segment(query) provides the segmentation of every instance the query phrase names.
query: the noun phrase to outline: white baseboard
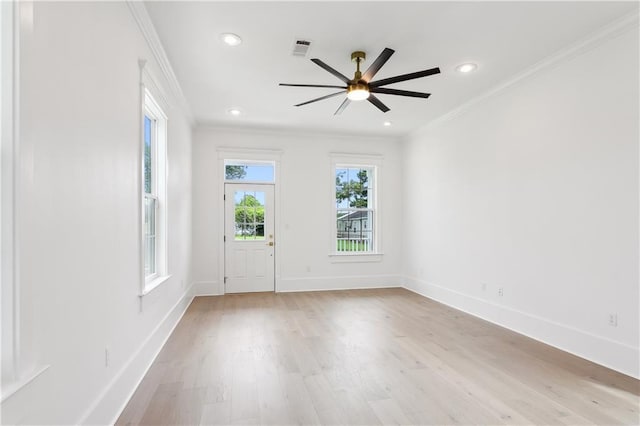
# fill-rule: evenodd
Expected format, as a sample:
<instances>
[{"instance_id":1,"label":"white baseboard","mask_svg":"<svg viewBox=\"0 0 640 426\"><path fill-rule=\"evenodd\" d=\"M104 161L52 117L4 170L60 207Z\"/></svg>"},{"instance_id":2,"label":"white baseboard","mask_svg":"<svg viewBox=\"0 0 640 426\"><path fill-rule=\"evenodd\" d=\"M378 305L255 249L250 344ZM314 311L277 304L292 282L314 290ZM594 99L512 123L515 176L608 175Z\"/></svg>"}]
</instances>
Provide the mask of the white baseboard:
<instances>
[{"instance_id":1,"label":"white baseboard","mask_svg":"<svg viewBox=\"0 0 640 426\"><path fill-rule=\"evenodd\" d=\"M191 284L180 299L169 311L158 325L125 364L90 407L85 412L77 424L114 424L122 412L176 326L193 300L193 284Z\"/></svg>"},{"instance_id":2,"label":"white baseboard","mask_svg":"<svg viewBox=\"0 0 640 426\"><path fill-rule=\"evenodd\" d=\"M404 288L467 313L578 356L635 378L640 378L640 352L638 348L559 323L544 318L449 289L410 277L404 277Z\"/></svg>"},{"instance_id":3,"label":"white baseboard","mask_svg":"<svg viewBox=\"0 0 640 426\"><path fill-rule=\"evenodd\" d=\"M341 290L364 289L402 287L402 278L398 275L368 275L366 276L347 276L325 277L293 277L281 278L277 280L276 288L276 292L324 291L331 290Z\"/></svg>"},{"instance_id":4,"label":"white baseboard","mask_svg":"<svg viewBox=\"0 0 640 426\"><path fill-rule=\"evenodd\" d=\"M215 296L224 294L224 290L220 288L220 283L217 281L198 281L193 283L192 292L192 296Z\"/></svg>"}]
</instances>

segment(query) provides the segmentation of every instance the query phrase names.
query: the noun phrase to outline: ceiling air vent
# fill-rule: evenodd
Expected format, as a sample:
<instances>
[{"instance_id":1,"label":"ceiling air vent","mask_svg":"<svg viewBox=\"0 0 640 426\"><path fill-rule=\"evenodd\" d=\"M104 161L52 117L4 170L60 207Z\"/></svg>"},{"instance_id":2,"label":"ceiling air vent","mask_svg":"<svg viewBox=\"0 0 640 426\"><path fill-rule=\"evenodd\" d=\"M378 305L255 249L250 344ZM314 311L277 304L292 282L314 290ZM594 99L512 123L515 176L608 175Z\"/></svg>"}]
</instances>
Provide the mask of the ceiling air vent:
<instances>
[{"instance_id":1,"label":"ceiling air vent","mask_svg":"<svg viewBox=\"0 0 640 426\"><path fill-rule=\"evenodd\" d=\"M311 45L311 40L298 39L294 41L293 53L292 51L293 56L304 57L306 56Z\"/></svg>"}]
</instances>

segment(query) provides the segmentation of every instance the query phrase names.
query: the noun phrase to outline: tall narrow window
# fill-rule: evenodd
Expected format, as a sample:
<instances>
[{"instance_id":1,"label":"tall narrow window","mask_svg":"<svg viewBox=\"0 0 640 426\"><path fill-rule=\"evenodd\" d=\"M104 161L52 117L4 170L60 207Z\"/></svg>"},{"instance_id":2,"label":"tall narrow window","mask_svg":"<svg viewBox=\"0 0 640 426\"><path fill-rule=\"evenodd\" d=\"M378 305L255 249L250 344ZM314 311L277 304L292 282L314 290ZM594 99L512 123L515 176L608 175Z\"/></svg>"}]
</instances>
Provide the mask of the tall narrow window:
<instances>
[{"instance_id":1,"label":"tall narrow window","mask_svg":"<svg viewBox=\"0 0 640 426\"><path fill-rule=\"evenodd\" d=\"M145 283L143 291L147 291L159 284L166 275L166 218L167 214L166 203L166 127L167 120L163 111L148 91L145 92L143 127L143 223L144 269Z\"/></svg>"},{"instance_id":2,"label":"tall narrow window","mask_svg":"<svg viewBox=\"0 0 640 426\"><path fill-rule=\"evenodd\" d=\"M375 230L375 166L356 166L336 164L335 169L335 215L336 227L335 252L345 254L372 253L376 251Z\"/></svg>"}]
</instances>

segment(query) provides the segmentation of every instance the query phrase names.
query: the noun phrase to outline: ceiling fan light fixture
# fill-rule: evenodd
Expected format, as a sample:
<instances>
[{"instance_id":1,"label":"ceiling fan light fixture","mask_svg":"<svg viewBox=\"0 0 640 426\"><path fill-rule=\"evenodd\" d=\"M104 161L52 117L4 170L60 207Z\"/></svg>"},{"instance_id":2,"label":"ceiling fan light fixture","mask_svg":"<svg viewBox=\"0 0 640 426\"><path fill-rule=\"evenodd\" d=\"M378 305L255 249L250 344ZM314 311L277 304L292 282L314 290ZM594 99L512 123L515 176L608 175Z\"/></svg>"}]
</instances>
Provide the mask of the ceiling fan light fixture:
<instances>
[{"instance_id":1,"label":"ceiling fan light fixture","mask_svg":"<svg viewBox=\"0 0 640 426\"><path fill-rule=\"evenodd\" d=\"M349 100L354 101L360 101L368 99L370 95L369 89L366 84L357 83L358 84L349 85L348 90L347 96Z\"/></svg>"},{"instance_id":2,"label":"ceiling fan light fixture","mask_svg":"<svg viewBox=\"0 0 640 426\"><path fill-rule=\"evenodd\" d=\"M230 46L236 46L241 44L242 43L242 39L237 35L232 33L221 33L220 36L221 40L226 44Z\"/></svg>"},{"instance_id":3,"label":"ceiling fan light fixture","mask_svg":"<svg viewBox=\"0 0 640 426\"><path fill-rule=\"evenodd\" d=\"M475 71L477 68L477 64L473 63L465 63L456 67L456 70L461 73L469 73Z\"/></svg>"},{"instance_id":4,"label":"ceiling fan light fixture","mask_svg":"<svg viewBox=\"0 0 640 426\"><path fill-rule=\"evenodd\" d=\"M356 62L356 70L353 78L347 77L318 58L312 58L311 61L340 80L344 86L330 85L280 83L280 86L305 87L327 88L342 89L338 92L331 93L293 106L297 107L345 94L345 88L347 97L345 98L333 115L341 114L351 101L361 101L366 100L382 112L385 113L391 110L375 95L382 94L428 99L431 94L413 91L388 88L384 86L405 81L421 78L441 73L439 67L424 70L390 77L374 81L374 77L395 51L386 47L363 74L360 69L361 62L366 58L365 52L357 51L352 53L351 59Z\"/></svg>"}]
</instances>

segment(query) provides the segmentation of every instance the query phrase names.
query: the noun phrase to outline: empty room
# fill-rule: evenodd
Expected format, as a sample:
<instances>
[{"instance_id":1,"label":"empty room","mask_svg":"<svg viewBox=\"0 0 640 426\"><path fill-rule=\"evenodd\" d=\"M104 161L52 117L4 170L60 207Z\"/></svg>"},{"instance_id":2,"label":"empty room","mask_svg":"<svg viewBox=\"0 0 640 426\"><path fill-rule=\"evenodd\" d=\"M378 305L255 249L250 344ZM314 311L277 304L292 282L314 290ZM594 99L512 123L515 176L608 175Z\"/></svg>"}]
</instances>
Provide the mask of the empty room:
<instances>
[{"instance_id":1,"label":"empty room","mask_svg":"<svg viewBox=\"0 0 640 426\"><path fill-rule=\"evenodd\" d=\"M402 1L23 1L0 1L1 235L1 424L12 425L640 425L640 4L636 1L508 2Z\"/></svg>"}]
</instances>

